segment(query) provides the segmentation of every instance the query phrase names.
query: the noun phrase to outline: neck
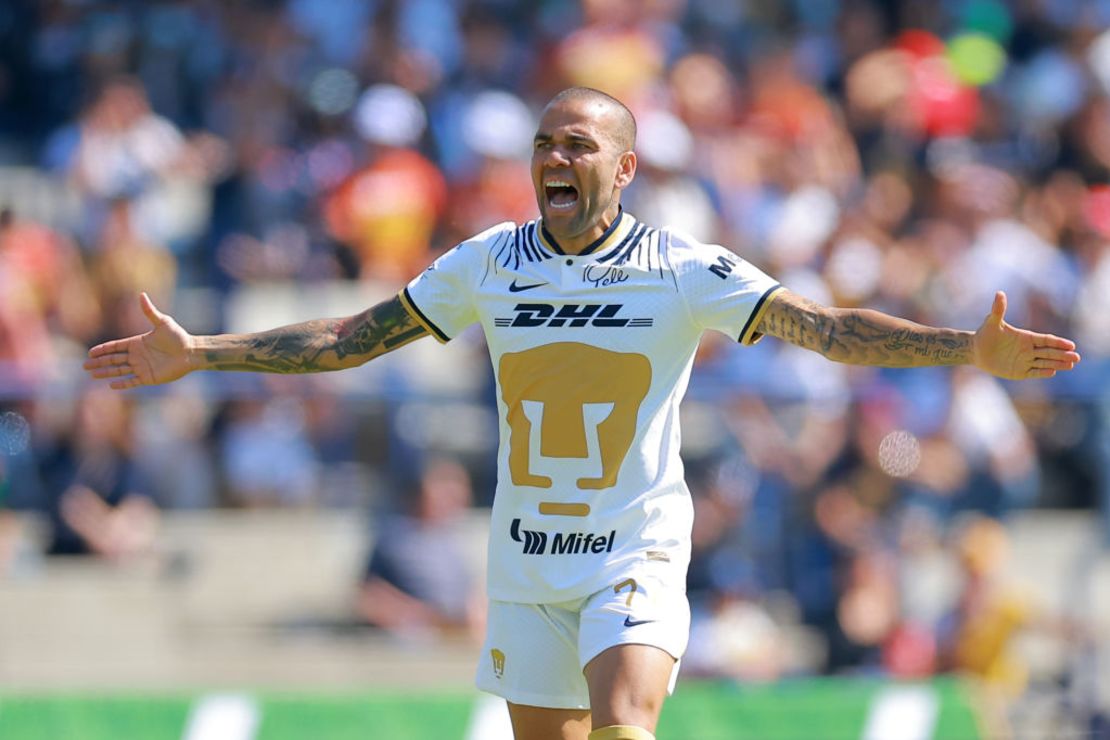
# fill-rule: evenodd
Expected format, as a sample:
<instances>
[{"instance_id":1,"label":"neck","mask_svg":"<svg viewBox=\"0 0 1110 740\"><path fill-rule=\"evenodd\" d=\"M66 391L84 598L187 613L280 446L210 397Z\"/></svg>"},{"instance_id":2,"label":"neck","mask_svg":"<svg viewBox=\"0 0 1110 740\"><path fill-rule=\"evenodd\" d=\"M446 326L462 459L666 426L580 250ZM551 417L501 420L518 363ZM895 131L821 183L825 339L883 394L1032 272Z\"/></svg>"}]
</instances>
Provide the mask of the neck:
<instances>
[{"instance_id":1,"label":"neck","mask_svg":"<svg viewBox=\"0 0 1110 740\"><path fill-rule=\"evenodd\" d=\"M581 234L573 236L560 236L552 234L558 241L559 246L567 255L576 255L581 253L593 244L605 234L621 214L620 202L614 202L601 216L595 224Z\"/></svg>"}]
</instances>

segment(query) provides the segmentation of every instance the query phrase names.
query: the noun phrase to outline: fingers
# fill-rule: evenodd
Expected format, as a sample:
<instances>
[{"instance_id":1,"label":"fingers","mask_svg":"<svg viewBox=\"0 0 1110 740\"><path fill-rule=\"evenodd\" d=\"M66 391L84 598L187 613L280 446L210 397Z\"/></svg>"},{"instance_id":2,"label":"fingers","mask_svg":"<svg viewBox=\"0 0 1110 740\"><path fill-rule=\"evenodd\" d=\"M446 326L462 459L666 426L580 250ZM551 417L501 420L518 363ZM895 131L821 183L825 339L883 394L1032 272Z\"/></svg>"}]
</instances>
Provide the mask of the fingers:
<instances>
[{"instance_id":1,"label":"fingers","mask_svg":"<svg viewBox=\"0 0 1110 740\"><path fill-rule=\"evenodd\" d=\"M991 310L990 319L996 323L1001 323L1004 319L1005 314L1007 307L1007 299L1006 294L1002 291L996 291Z\"/></svg>"},{"instance_id":2,"label":"fingers","mask_svg":"<svg viewBox=\"0 0 1110 740\"><path fill-rule=\"evenodd\" d=\"M108 354L101 354L95 357L91 357L83 363L83 368L90 371L102 368L117 366L124 366L128 364L128 354L124 352L117 352Z\"/></svg>"},{"instance_id":3,"label":"fingers","mask_svg":"<svg viewBox=\"0 0 1110 740\"><path fill-rule=\"evenodd\" d=\"M1078 353L1070 349L1045 347L1035 349L1036 356L1031 361L1026 377L1031 378L1051 378L1059 371L1071 370L1081 360ZM1074 344L1066 340L1061 340L1065 346ZM1056 337L1050 337L1054 339L1061 339Z\"/></svg>"},{"instance_id":4,"label":"fingers","mask_svg":"<svg viewBox=\"0 0 1110 740\"><path fill-rule=\"evenodd\" d=\"M1074 368L1075 362L1062 360L1044 359L1037 358L1032 364L1032 368L1037 369L1068 370Z\"/></svg>"},{"instance_id":5,"label":"fingers","mask_svg":"<svg viewBox=\"0 0 1110 740\"><path fill-rule=\"evenodd\" d=\"M147 293L143 292L140 295L140 304L143 311L152 325L156 326L165 321L166 317L155 306Z\"/></svg>"},{"instance_id":6,"label":"fingers","mask_svg":"<svg viewBox=\"0 0 1110 740\"><path fill-rule=\"evenodd\" d=\"M109 383L109 387L116 390L124 390L140 386L142 383L137 377L133 376L128 377L115 380Z\"/></svg>"},{"instance_id":7,"label":"fingers","mask_svg":"<svg viewBox=\"0 0 1110 740\"><path fill-rule=\"evenodd\" d=\"M1040 348L1034 350L1035 359L1042 359L1059 361L1074 364L1079 362L1081 357L1078 353L1072 350L1049 348Z\"/></svg>"},{"instance_id":8,"label":"fingers","mask_svg":"<svg viewBox=\"0 0 1110 740\"><path fill-rule=\"evenodd\" d=\"M93 377L99 379L134 375L134 371L126 353L112 353L86 360L82 367Z\"/></svg>"},{"instance_id":9,"label":"fingers","mask_svg":"<svg viewBox=\"0 0 1110 740\"><path fill-rule=\"evenodd\" d=\"M132 369L128 366L115 366L95 369L89 371L91 376L98 379L113 378L132 374Z\"/></svg>"},{"instance_id":10,"label":"fingers","mask_svg":"<svg viewBox=\"0 0 1110 740\"><path fill-rule=\"evenodd\" d=\"M127 343L131 340L126 338L106 342L95 346L89 350L88 355L91 358L99 357L107 354L125 352L127 351Z\"/></svg>"},{"instance_id":11,"label":"fingers","mask_svg":"<svg viewBox=\"0 0 1110 740\"><path fill-rule=\"evenodd\" d=\"M111 345L118 345L118 342L110 342L90 350L90 358L83 363L83 367L94 379L115 379L108 385L114 389L127 389L146 384L136 375L136 369L130 364L128 352L110 352ZM96 352L97 356L92 356Z\"/></svg>"},{"instance_id":12,"label":"fingers","mask_svg":"<svg viewBox=\"0 0 1110 740\"><path fill-rule=\"evenodd\" d=\"M1074 342L1068 339L1053 335L1043 334L1037 334L1033 336L1034 347L1037 349L1046 348L1050 348L1066 350L1073 350L1077 347Z\"/></svg>"}]
</instances>

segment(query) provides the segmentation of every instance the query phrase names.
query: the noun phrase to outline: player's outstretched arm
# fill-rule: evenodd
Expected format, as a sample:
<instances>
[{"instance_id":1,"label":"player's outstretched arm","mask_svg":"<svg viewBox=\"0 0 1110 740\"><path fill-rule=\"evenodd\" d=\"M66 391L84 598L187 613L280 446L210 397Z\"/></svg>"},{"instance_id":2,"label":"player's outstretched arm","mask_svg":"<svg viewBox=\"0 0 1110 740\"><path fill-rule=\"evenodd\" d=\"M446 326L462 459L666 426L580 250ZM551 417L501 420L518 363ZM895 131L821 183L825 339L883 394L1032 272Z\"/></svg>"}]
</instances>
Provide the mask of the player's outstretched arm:
<instances>
[{"instance_id":1,"label":"player's outstretched arm","mask_svg":"<svg viewBox=\"0 0 1110 740\"><path fill-rule=\"evenodd\" d=\"M343 318L313 320L257 333L196 336L189 334L171 317L159 311L144 292L140 297L141 306L152 327L147 333L104 343L92 348L84 367L94 378L111 378L111 388L122 389L170 382L196 370L252 371L290 374L331 371L357 366L427 334L395 297L356 315Z\"/></svg>"},{"instance_id":2,"label":"player's outstretched arm","mask_svg":"<svg viewBox=\"0 0 1110 740\"><path fill-rule=\"evenodd\" d=\"M784 290L776 294L762 317L758 331L820 353L831 360L852 364L898 367L972 364L996 376L1009 379L1047 378L1062 370L1070 370L1081 359L1072 341L1052 335L1036 333L1005 323L1006 297L1001 291L996 294L991 311L976 332L930 327L872 310L829 308Z\"/></svg>"}]
</instances>

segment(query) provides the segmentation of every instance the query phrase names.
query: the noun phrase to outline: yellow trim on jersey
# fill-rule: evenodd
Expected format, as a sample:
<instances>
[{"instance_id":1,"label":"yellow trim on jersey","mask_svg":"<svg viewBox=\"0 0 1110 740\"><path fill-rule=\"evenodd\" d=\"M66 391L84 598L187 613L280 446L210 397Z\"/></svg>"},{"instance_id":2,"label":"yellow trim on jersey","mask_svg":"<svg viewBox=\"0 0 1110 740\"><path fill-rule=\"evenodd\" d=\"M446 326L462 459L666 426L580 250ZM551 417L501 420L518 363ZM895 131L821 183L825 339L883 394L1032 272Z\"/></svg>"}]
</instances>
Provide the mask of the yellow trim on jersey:
<instances>
[{"instance_id":1,"label":"yellow trim on jersey","mask_svg":"<svg viewBox=\"0 0 1110 740\"><path fill-rule=\"evenodd\" d=\"M545 248L549 251L555 254L559 254L562 251L548 241L544 233L544 229L541 220L539 229L537 229L537 237Z\"/></svg>"},{"instance_id":2,"label":"yellow trim on jersey","mask_svg":"<svg viewBox=\"0 0 1110 740\"><path fill-rule=\"evenodd\" d=\"M772 289L766 294L762 298L757 306L756 310L749 319L745 330L739 339L740 344L752 345L762 339L763 335L756 330L769 307L775 298L785 289L780 285Z\"/></svg>"},{"instance_id":3,"label":"yellow trim on jersey","mask_svg":"<svg viewBox=\"0 0 1110 740\"><path fill-rule=\"evenodd\" d=\"M450 340L441 331L427 320L415 305L411 301L407 293L407 287L397 294L401 304L413 319L441 343L445 344Z\"/></svg>"},{"instance_id":4,"label":"yellow trim on jersey","mask_svg":"<svg viewBox=\"0 0 1110 740\"><path fill-rule=\"evenodd\" d=\"M587 250L590 255L597 255L618 244L629 234L636 224L635 219L622 212L618 216L620 222L614 230L601 243L593 245ZM537 237L547 250L555 254L564 254L563 250L549 241L545 234L541 218L540 222L541 228L537 229Z\"/></svg>"}]
</instances>

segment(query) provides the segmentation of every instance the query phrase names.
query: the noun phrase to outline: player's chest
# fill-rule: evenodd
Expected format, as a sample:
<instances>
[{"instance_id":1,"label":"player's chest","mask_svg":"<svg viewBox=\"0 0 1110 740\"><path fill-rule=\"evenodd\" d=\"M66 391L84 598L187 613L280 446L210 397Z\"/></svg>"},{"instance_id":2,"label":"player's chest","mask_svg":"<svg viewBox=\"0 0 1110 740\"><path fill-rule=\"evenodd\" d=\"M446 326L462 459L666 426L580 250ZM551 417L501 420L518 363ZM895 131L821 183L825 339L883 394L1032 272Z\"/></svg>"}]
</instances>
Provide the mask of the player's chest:
<instances>
[{"instance_id":1,"label":"player's chest","mask_svg":"<svg viewBox=\"0 0 1110 740\"><path fill-rule=\"evenodd\" d=\"M551 332L553 339L564 334L568 340L581 333L650 334L670 330L676 317L683 315L676 283L669 271L634 265L615 265L569 257L560 257L510 270L501 270L487 278L478 296L478 309L487 332L509 337L524 330Z\"/></svg>"}]
</instances>

